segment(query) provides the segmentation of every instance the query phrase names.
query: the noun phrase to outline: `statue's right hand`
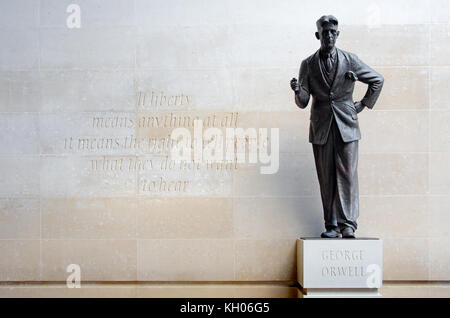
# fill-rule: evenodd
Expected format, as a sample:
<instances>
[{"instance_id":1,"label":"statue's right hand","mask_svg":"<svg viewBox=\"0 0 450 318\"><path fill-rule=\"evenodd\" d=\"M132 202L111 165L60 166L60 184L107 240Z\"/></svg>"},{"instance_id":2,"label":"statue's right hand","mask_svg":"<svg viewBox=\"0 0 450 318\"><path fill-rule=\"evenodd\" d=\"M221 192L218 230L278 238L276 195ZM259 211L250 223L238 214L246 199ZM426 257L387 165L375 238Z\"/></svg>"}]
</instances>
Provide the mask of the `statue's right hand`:
<instances>
[{"instance_id":1,"label":"statue's right hand","mask_svg":"<svg viewBox=\"0 0 450 318\"><path fill-rule=\"evenodd\" d=\"M299 90L299 84L296 78L292 78L292 80L290 82L291 89L295 91Z\"/></svg>"}]
</instances>

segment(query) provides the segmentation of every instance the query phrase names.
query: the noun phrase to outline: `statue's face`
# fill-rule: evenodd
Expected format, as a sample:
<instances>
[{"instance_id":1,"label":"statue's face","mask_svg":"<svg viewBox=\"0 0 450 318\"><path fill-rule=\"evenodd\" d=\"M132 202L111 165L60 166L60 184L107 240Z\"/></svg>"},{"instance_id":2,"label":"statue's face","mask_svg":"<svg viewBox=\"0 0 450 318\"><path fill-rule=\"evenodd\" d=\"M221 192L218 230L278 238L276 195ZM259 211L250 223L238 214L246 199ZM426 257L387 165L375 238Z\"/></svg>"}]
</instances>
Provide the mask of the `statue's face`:
<instances>
[{"instance_id":1,"label":"statue's face","mask_svg":"<svg viewBox=\"0 0 450 318\"><path fill-rule=\"evenodd\" d=\"M327 24L326 24L320 29L316 33L316 38L319 39L321 43L321 47L324 49L331 50L335 45L337 39L339 35L339 32L334 24L329 23Z\"/></svg>"}]
</instances>

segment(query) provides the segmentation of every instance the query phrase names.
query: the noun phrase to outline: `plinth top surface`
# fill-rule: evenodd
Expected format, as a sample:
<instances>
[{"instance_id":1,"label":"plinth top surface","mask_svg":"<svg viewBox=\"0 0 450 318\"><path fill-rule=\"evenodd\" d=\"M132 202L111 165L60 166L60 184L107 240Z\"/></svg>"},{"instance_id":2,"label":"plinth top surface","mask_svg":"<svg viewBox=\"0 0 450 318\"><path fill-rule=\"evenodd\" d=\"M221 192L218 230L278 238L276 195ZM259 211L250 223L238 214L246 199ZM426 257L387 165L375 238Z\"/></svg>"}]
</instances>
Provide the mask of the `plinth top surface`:
<instances>
[{"instance_id":1,"label":"plinth top surface","mask_svg":"<svg viewBox=\"0 0 450 318\"><path fill-rule=\"evenodd\" d=\"M330 238L312 237L301 237L298 239L305 240L343 240L347 241L358 240L379 240L379 238Z\"/></svg>"}]
</instances>

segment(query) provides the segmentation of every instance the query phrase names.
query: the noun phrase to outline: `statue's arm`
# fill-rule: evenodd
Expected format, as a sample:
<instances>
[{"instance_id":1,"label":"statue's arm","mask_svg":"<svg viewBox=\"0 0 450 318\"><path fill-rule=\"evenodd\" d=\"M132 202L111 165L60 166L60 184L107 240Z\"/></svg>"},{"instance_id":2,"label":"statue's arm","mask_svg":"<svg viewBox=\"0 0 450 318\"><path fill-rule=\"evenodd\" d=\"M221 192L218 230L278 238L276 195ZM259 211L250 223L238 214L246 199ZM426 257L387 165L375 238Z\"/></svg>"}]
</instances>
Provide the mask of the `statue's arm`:
<instances>
[{"instance_id":1,"label":"statue's arm","mask_svg":"<svg viewBox=\"0 0 450 318\"><path fill-rule=\"evenodd\" d=\"M366 93L364 97L361 101L361 104L371 109L373 108L381 92L383 86L384 80L383 76L378 73L363 62L355 55L353 55L353 68L358 80L368 85Z\"/></svg>"},{"instance_id":2,"label":"statue's arm","mask_svg":"<svg viewBox=\"0 0 450 318\"><path fill-rule=\"evenodd\" d=\"M309 76L308 67L306 60L304 60L301 65L299 73L299 79L297 85L293 88L295 93L295 101L297 106L301 108L306 108L309 102L310 96L308 76Z\"/></svg>"}]
</instances>

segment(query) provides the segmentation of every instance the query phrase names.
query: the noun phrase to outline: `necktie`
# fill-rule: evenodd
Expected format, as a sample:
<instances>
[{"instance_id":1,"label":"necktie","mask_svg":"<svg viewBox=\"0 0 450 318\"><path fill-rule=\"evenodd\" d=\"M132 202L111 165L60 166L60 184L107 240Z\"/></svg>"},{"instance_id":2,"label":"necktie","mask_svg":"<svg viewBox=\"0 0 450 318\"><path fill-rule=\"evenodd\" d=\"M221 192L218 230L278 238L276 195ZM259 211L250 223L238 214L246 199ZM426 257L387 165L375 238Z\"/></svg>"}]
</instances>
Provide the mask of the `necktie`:
<instances>
[{"instance_id":1,"label":"necktie","mask_svg":"<svg viewBox=\"0 0 450 318\"><path fill-rule=\"evenodd\" d=\"M331 53L328 53L327 56L326 62L326 66L327 72L331 72L332 68L332 64Z\"/></svg>"}]
</instances>

